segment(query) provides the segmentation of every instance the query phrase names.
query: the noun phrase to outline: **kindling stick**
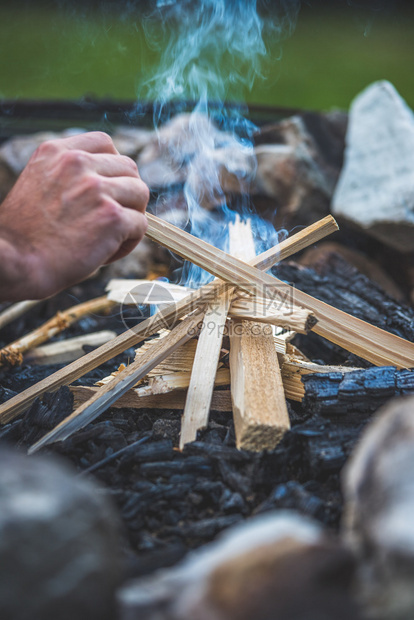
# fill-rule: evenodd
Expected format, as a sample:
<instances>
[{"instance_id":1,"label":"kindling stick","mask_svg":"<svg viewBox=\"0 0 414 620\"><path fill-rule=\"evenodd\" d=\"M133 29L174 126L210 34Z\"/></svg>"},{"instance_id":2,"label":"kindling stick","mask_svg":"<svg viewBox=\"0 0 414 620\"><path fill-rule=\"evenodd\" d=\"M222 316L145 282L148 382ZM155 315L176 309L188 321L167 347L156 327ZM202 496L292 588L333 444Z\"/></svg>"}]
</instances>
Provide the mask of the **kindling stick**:
<instances>
[{"instance_id":1,"label":"kindling stick","mask_svg":"<svg viewBox=\"0 0 414 620\"><path fill-rule=\"evenodd\" d=\"M63 368L12 398L0 406L0 423L5 424L27 409L36 398L49 391L54 391L63 385L67 385L129 348L138 344L164 327L169 327L177 320L204 302L229 288L228 284L219 281L215 281L190 294L181 301L158 311L158 313L125 332L110 342L87 354L80 359ZM256 257L251 263L259 269L268 269L279 261L287 258L298 250L316 242L326 235L336 231L338 227L333 218L324 218L267 251Z\"/></svg>"},{"instance_id":2,"label":"kindling stick","mask_svg":"<svg viewBox=\"0 0 414 620\"><path fill-rule=\"evenodd\" d=\"M29 311L41 302L40 300L31 300L29 301L24 301L13 304L10 306L0 314L0 329L1 329L24 314Z\"/></svg>"},{"instance_id":3,"label":"kindling stick","mask_svg":"<svg viewBox=\"0 0 414 620\"><path fill-rule=\"evenodd\" d=\"M278 358L274 343L273 329L256 322L242 320L232 323L233 329L230 329L230 361L231 395L237 448L255 451L274 448L282 438L285 432L290 429L290 424ZM232 255L239 258L251 258L255 256L255 247L251 227L239 222L237 227L230 227L229 246Z\"/></svg>"},{"instance_id":4,"label":"kindling stick","mask_svg":"<svg viewBox=\"0 0 414 620\"><path fill-rule=\"evenodd\" d=\"M251 291L260 296L269 296L273 293L276 299L290 300L314 312L318 322L313 329L318 334L349 351L377 365L394 365L398 368L409 368L414 365L414 344L395 335L374 326L335 308L283 282L270 274L264 273L197 238L149 214L148 237L158 242L188 260L207 270L214 275L247 291Z\"/></svg>"},{"instance_id":5,"label":"kindling stick","mask_svg":"<svg viewBox=\"0 0 414 620\"><path fill-rule=\"evenodd\" d=\"M180 442L179 446L182 450L186 444L195 440L199 430L207 426L217 370L217 366L229 309L235 288L231 288L206 307L202 330L198 341L193 365L191 371L191 376L181 423ZM229 224L229 236L237 237L241 245L247 241L253 245L252 255L255 256L254 243L250 223L243 223L237 215L234 223Z\"/></svg>"},{"instance_id":6,"label":"kindling stick","mask_svg":"<svg viewBox=\"0 0 414 620\"><path fill-rule=\"evenodd\" d=\"M93 421L119 398L117 389L122 389L123 394L131 388L162 360L180 346L198 333L204 314L204 309L198 309L177 325L166 337L161 339L149 350L138 358L112 380L100 388L99 392L92 397L87 403L76 410L30 448L28 453L32 454L43 446L56 441L61 441Z\"/></svg>"},{"instance_id":7,"label":"kindling stick","mask_svg":"<svg viewBox=\"0 0 414 620\"><path fill-rule=\"evenodd\" d=\"M59 312L45 323L31 332L0 350L0 365L8 364L11 365L17 365L22 363L24 353L51 339L54 336L66 329L85 315L106 311L117 305L104 296L74 306L64 311Z\"/></svg>"}]
</instances>

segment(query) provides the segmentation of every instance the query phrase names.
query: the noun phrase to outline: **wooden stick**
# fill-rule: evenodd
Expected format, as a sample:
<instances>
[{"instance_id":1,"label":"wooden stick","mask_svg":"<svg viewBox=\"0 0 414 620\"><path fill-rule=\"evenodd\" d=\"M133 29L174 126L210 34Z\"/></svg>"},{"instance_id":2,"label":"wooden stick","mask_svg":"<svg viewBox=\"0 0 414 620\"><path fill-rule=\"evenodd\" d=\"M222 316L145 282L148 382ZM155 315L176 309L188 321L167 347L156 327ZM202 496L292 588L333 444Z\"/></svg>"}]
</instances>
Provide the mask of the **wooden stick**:
<instances>
[{"instance_id":1,"label":"wooden stick","mask_svg":"<svg viewBox=\"0 0 414 620\"><path fill-rule=\"evenodd\" d=\"M190 374L193 365L197 344L197 339L192 339L171 354L151 371L148 376L152 377L169 374L175 374L178 372L186 373ZM154 340L150 340L146 343L137 351L139 351L147 345L153 346Z\"/></svg>"},{"instance_id":2,"label":"wooden stick","mask_svg":"<svg viewBox=\"0 0 414 620\"><path fill-rule=\"evenodd\" d=\"M64 385L68 385L85 374L129 348L138 344L161 329L174 325L177 320L211 298L211 291L218 288L224 291L228 285L220 282L216 285L211 283L191 294L182 301L161 310L151 317L143 321L135 327L128 330L111 341L56 372L12 398L0 406L0 423L5 424L13 419L27 408L36 398L49 391L53 391Z\"/></svg>"},{"instance_id":3,"label":"wooden stick","mask_svg":"<svg viewBox=\"0 0 414 620\"><path fill-rule=\"evenodd\" d=\"M149 220L147 235L184 258L193 262L216 276L245 290L252 291L259 296L268 297L272 293L279 299L296 303L314 312L318 322L314 328L315 332L334 343L359 356L377 365L394 365L398 368L409 368L414 366L414 344L395 335L367 323L314 298L268 274L264 273L179 229L152 216L148 216Z\"/></svg>"},{"instance_id":4,"label":"wooden stick","mask_svg":"<svg viewBox=\"0 0 414 620\"><path fill-rule=\"evenodd\" d=\"M272 302L268 303L264 300L254 298L250 299L240 299L233 301L229 311L230 318L239 319L252 320L277 326L300 333L306 334L315 326L316 322L314 316L308 309L298 308L292 311L290 307L283 304Z\"/></svg>"},{"instance_id":5,"label":"wooden stick","mask_svg":"<svg viewBox=\"0 0 414 620\"><path fill-rule=\"evenodd\" d=\"M290 424L277 354L274 343L273 330L262 324L252 321L237 321L230 335L230 362L231 392L236 439L236 444L239 449L258 451L274 448L289 428ZM251 258L255 255L255 247L251 227L240 224L229 229L230 252L233 256Z\"/></svg>"},{"instance_id":6,"label":"wooden stick","mask_svg":"<svg viewBox=\"0 0 414 620\"><path fill-rule=\"evenodd\" d=\"M186 444L195 440L197 435L197 431L207 427L211 402L217 369L217 365L229 309L235 289L233 288L223 293L207 307L202 330L199 338L191 374L191 380L187 394L186 403L182 418L180 440L180 449L182 450ZM242 222L238 214L234 222L229 225L230 238L237 239L241 247L250 243L252 247L250 255L255 256L254 242L250 222Z\"/></svg>"},{"instance_id":7,"label":"wooden stick","mask_svg":"<svg viewBox=\"0 0 414 620\"><path fill-rule=\"evenodd\" d=\"M162 375L149 378L148 385L135 388L135 392L138 397L142 397L147 396L171 392L177 390L188 389L191 379L191 372L177 372L167 375ZM228 368L222 368L217 370L214 381L214 386L216 387L230 385L230 374Z\"/></svg>"},{"instance_id":8,"label":"wooden stick","mask_svg":"<svg viewBox=\"0 0 414 620\"><path fill-rule=\"evenodd\" d=\"M176 372L166 375L150 377L148 386L142 386L130 389L117 401L112 406L116 408L127 407L139 409L150 407L183 410L185 403L185 394L176 394L187 389L190 381L191 372ZM318 365L288 356L281 356L279 358L284 391L287 399L301 402L305 394L305 387L301 380L302 374L337 372L341 373L354 371L360 369L351 367ZM98 393L99 387L79 386L70 386L75 398L75 409ZM228 368L222 368L217 371L215 383L215 387L230 385L230 372ZM215 396L224 393L215 391L213 395L211 410L232 411L230 396L228 402L228 408L218 410L214 400Z\"/></svg>"},{"instance_id":9,"label":"wooden stick","mask_svg":"<svg viewBox=\"0 0 414 620\"><path fill-rule=\"evenodd\" d=\"M114 387L121 385L124 394L152 369L176 349L198 333L204 314L204 310L197 310L181 322L164 338L158 340L157 344L145 354L141 356L123 371L118 374L113 380L105 385L84 405L76 410L31 447L28 452L32 454L42 447L56 441L62 441L94 420L118 399L119 395ZM106 399L101 398L106 395Z\"/></svg>"},{"instance_id":10,"label":"wooden stick","mask_svg":"<svg viewBox=\"0 0 414 620\"><path fill-rule=\"evenodd\" d=\"M157 305L179 301L193 291L190 288L166 282L160 282L156 280L141 280L119 279L110 280L106 288L108 299L121 304L128 305Z\"/></svg>"},{"instance_id":11,"label":"wooden stick","mask_svg":"<svg viewBox=\"0 0 414 620\"><path fill-rule=\"evenodd\" d=\"M204 317L202 329L199 337L192 370L190 383L187 394L186 402L182 418L179 448L182 450L186 444L195 440L198 430L207 427L211 402L225 327L228 311L231 301L231 291L227 291L218 297L216 302L209 304Z\"/></svg>"},{"instance_id":12,"label":"wooden stick","mask_svg":"<svg viewBox=\"0 0 414 620\"><path fill-rule=\"evenodd\" d=\"M190 294L182 301L162 309L158 313L122 334L109 343L102 346L62 369L58 371L12 398L0 406L0 424L4 424L10 421L25 410L36 398L49 391L54 391L63 385L67 385L129 348L136 345L161 329L173 325L176 320L190 312L200 304L206 302L212 295L216 295L229 288L228 284L219 281L215 281ZM284 241L284 250L280 252L280 245L276 245L271 249L255 258L251 263L259 268L268 268L280 260L287 258L290 254L290 248L295 252L297 235L305 236L307 228ZM318 222L310 227L312 230L307 238L310 246L319 236L314 227L318 228ZM273 251L273 259L269 258Z\"/></svg>"},{"instance_id":13,"label":"wooden stick","mask_svg":"<svg viewBox=\"0 0 414 620\"><path fill-rule=\"evenodd\" d=\"M83 346L92 346L96 347L101 345L116 337L116 332L105 330L103 331L95 332L76 337L71 338L45 345L31 350L24 357L24 362L29 364L42 365L69 363L77 359L85 354Z\"/></svg>"},{"instance_id":14,"label":"wooden stick","mask_svg":"<svg viewBox=\"0 0 414 620\"><path fill-rule=\"evenodd\" d=\"M52 337L66 329L85 315L106 311L112 308L115 304L105 296L73 306L67 310L59 312L45 323L25 336L17 340L0 350L0 365L8 364L13 366L21 364L23 360L23 354L35 347L51 339Z\"/></svg>"},{"instance_id":15,"label":"wooden stick","mask_svg":"<svg viewBox=\"0 0 414 620\"><path fill-rule=\"evenodd\" d=\"M279 259L275 262L273 253L271 249L265 252L260 255L260 262L256 264L256 268L266 271L279 262L306 248L307 247L316 243L323 238L335 232L339 229L338 225L333 216L329 215L324 218L305 228L284 240L279 245Z\"/></svg>"},{"instance_id":16,"label":"wooden stick","mask_svg":"<svg viewBox=\"0 0 414 620\"><path fill-rule=\"evenodd\" d=\"M160 394L140 397L136 395L135 390L129 390L118 399L112 406L116 408L121 408L125 407L138 409L142 409L153 408L151 409L183 410L185 404L186 394L184 390L164 394ZM211 411L227 412L231 412L232 408L230 394L230 390L221 390L219 391L214 391L211 404ZM101 389L96 387L72 386L71 390L74 396L74 403L76 408L80 407Z\"/></svg>"},{"instance_id":17,"label":"wooden stick","mask_svg":"<svg viewBox=\"0 0 414 620\"><path fill-rule=\"evenodd\" d=\"M32 301L24 301L13 304L10 306L0 314L0 329L1 329L24 314L29 311L41 302L43 300L34 300Z\"/></svg>"}]
</instances>

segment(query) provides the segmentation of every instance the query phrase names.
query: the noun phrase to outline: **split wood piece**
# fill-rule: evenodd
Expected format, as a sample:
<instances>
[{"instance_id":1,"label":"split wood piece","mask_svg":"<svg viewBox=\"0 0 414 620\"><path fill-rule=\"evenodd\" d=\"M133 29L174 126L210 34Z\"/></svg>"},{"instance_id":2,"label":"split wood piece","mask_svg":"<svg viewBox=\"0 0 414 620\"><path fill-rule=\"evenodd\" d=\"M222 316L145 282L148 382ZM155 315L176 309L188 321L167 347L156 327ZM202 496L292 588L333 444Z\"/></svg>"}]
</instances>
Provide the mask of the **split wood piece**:
<instances>
[{"instance_id":1,"label":"split wood piece","mask_svg":"<svg viewBox=\"0 0 414 620\"><path fill-rule=\"evenodd\" d=\"M235 288L231 288L223 293L209 304L207 308L197 346L184 410L181 422L181 428L179 448L182 450L186 444L196 440L198 430L205 428L208 422L211 400L213 392L219 357L229 309ZM251 256L255 257L255 249L250 220L243 223L238 215L233 223L229 224L229 230L230 238L237 239L240 247L251 245Z\"/></svg>"},{"instance_id":2,"label":"split wood piece","mask_svg":"<svg viewBox=\"0 0 414 620\"><path fill-rule=\"evenodd\" d=\"M195 440L197 435L197 430L207 427L210 408L224 332L231 300L231 291L227 291L218 297L216 301L208 305L204 317L203 324L198 341L184 410L182 418L179 448L182 450L186 444Z\"/></svg>"},{"instance_id":3,"label":"split wood piece","mask_svg":"<svg viewBox=\"0 0 414 620\"><path fill-rule=\"evenodd\" d=\"M108 311L115 305L114 302L109 301L106 296L103 296L72 307L67 310L58 313L42 325L28 334L8 345L0 350L0 365L8 364L13 366L21 364L23 360L23 354L41 344L49 340L54 336L63 331L76 322L85 315Z\"/></svg>"},{"instance_id":4,"label":"split wood piece","mask_svg":"<svg viewBox=\"0 0 414 620\"><path fill-rule=\"evenodd\" d=\"M149 377L174 373L179 372L183 372L190 373L193 365L195 353L197 345L197 339L192 339L186 343L170 355L152 370L148 375ZM140 352L146 345L153 346L153 340L150 340L141 347L136 353Z\"/></svg>"},{"instance_id":5,"label":"split wood piece","mask_svg":"<svg viewBox=\"0 0 414 620\"><path fill-rule=\"evenodd\" d=\"M123 394L131 388L153 368L180 346L198 333L204 314L204 310L197 310L181 322L166 336L158 341L150 351L140 357L124 370L117 375L111 382L100 388L96 394L84 405L76 410L31 447L27 453L32 454L45 445L58 441L62 441L94 420L109 407L118 400L119 395L113 387L122 384ZM101 398L106 395L106 399Z\"/></svg>"},{"instance_id":6,"label":"split wood piece","mask_svg":"<svg viewBox=\"0 0 414 620\"><path fill-rule=\"evenodd\" d=\"M158 305L180 301L193 290L180 285L154 280L146 280L114 279L109 281L106 290L108 298L114 302L126 305Z\"/></svg>"},{"instance_id":7,"label":"split wood piece","mask_svg":"<svg viewBox=\"0 0 414 620\"><path fill-rule=\"evenodd\" d=\"M233 302L230 308L229 315L231 318L257 321L259 322L282 327L288 330L293 330L296 332L306 334L315 326L316 320L312 312L308 309L297 307L292 311L291 307L287 305L279 303L275 303L274 300L267 300L254 297L250 299L238 299Z\"/></svg>"},{"instance_id":8,"label":"split wood piece","mask_svg":"<svg viewBox=\"0 0 414 620\"><path fill-rule=\"evenodd\" d=\"M232 321L233 329L230 330L230 364L231 392L237 448L256 451L274 448L289 428L290 424L277 354L274 344L273 329L269 326L252 321ZM251 226L239 224L238 228L232 226L229 230L230 252L235 257L250 259L255 256L255 247Z\"/></svg>"},{"instance_id":9,"label":"split wood piece","mask_svg":"<svg viewBox=\"0 0 414 620\"><path fill-rule=\"evenodd\" d=\"M145 409L150 408L154 409L181 410L185 407L186 392L182 391L139 397L136 395L135 390L130 390L121 396L112 406L116 408L124 408ZM232 408L230 394L229 390L213 391L211 406L211 411L226 412L231 412ZM74 396L74 403L76 408L80 407L99 391L99 387L71 386L71 391Z\"/></svg>"},{"instance_id":10,"label":"split wood piece","mask_svg":"<svg viewBox=\"0 0 414 620\"><path fill-rule=\"evenodd\" d=\"M259 332L265 328L261 325L243 320L240 324L240 332L231 337L230 352L230 362L231 390L236 438L236 444L238 448L254 451L261 451L267 449L273 449L290 427L290 423L286 404L284 388L276 351L269 335Z\"/></svg>"},{"instance_id":11,"label":"split wood piece","mask_svg":"<svg viewBox=\"0 0 414 620\"><path fill-rule=\"evenodd\" d=\"M64 385L68 385L102 364L129 348L138 344L161 329L167 327L171 327L178 319L187 314L203 303L211 299L211 295L218 295L231 286L217 280L191 293L180 302L159 310L156 314L120 335L112 341L87 354L80 359L53 374L0 405L0 424L6 424L27 409L36 398L49 391L53 391ZM329 234L337 229L336 224L328 227L324 224L325 218L290 237L283 242L283 249L279 250L282 244L277 245L258 256L250 263L260 269L268 269L279 261L288 257L297 251L299 237L301 247L305 247L303 239L307 238L307 245L311 245L321 238L322 230Z\"/></svg>"},{"instance_id":12,"label":"split wood piece","mask_svg":"<svg viewBox=\"0 0 414 620\"><path fill-rule=\"evenodd\" d=\"M313 311L318 321L313 330L324 338L365 359L376 365L393 365L399 368L411 368L414 364L414 343L408 341L374 326L335 308L287 284L270 274L264 273L197 238L151 216L149 223L149 236L171 250L201 267L214 275L247 291L252 290L259 296L267 297L274 294L275 298L292 304L292 312L294 303Z\"/></svg>"},{"instance_id":13,"label":"split wood piece","mask_svg":"<svg viewBox=\"0 0 414 620\"><path fill-rule=\"evenodd\" d=\"M310 225L279 243L279 258L275 261L273 252L271 248L260 255L260 262L255 266L262 271L267 271L277 263L316 243L325 237L339 230L339 227L335 219L329 215Z\"/></svg>"},{"instance_id":14,"label":"split wood piece","mask_svg":"<svg viewBox=\"0 0 414 620\"><path fill-rule=\"evenodd\" d=\"M87 334L77 337L67 339L42 346L29 351L24 357L24 362L36 365L44 365L69 363L77 359L85 354L84 347L89 346L97 347L116 337L116 332L106 330Z\"/></svg>"},{"instance_id":15,"label":"split wood piece","mask_svg":"<svg viewBox=\"0 0 414 620\"><path fill-rule=\"evenodd\" d=\"M173 326L179 319L210 299L213 292L218 289L224 291L229 285L225 283L219 282L207 284L176 304L171 304L168 308L164 308L152 316L93 351L35 384L19 394L0 405L0 424L6 424L28 408L36 398L47 392L53 391L64 385L68 385L102 364L131 347L135 346L147 338L163 329Z\"/></svg>"},{"instance_id":16,"label":"split wood piece","mask_svg":"<svg viewBox=\"0 0 414 620\"><path fill-rule=\"evenodd\" d=\"M172 374L156 376L149 378L148 385L133 388L137 396L141 397L165 393L189 388L191 377L191 372L178 372ZM230 385L230 375L228 367L217 370L215 376L214 387L225 386Z\"/></svg>"},{"instance_id":17,"label":"split wood piece","mask_svg":"<svg viewBox=\"0 0 414 620\"><path fill-rule=\"evenodd\" d=\"M129 407L139 409L144 408L143 402L147 403L147 407L156 407L157 400L152 401L148 399L160 395L172 394L172 401L166 400L164 406L160 405L160 408L183 409L185 402L185 395L179 400L175 393L187 389L189 385L191 372L175 372L170 374L150 377L148 385L131 388L128 392L111 406L116 407ZM287 399L301 402L305 395L305 388L301 378L303 374L342 373L350 372L361 369L338 366L328 366L309 363L303 364L303 360L283 355L279 356L284 391ZM78 407L98 392L98 387L82 386L71 386L71 390L76 396L74 406ZM230 385L230 369L222 368L217 371L215 383L215 387ZM211 410L216 410L214 406L214 395L222 392L214 392ZM171 404L181 402L177 407ZM233 410L230 405L228 411ZM169 407L167 402L171 403Z\"/></svg>"},{"instance_id":18,"label":"split wood piece","mask_svg":"<svg viewBox=\"0 0 414 620\"><path fill-rule=\"evenodd\" d=\"M10 323L23 315L32 309L43 300L31 300L29 301L24 301L13 304L3 311L0 315L0 329L1 329Z\"/></svg>"}]
</instances>

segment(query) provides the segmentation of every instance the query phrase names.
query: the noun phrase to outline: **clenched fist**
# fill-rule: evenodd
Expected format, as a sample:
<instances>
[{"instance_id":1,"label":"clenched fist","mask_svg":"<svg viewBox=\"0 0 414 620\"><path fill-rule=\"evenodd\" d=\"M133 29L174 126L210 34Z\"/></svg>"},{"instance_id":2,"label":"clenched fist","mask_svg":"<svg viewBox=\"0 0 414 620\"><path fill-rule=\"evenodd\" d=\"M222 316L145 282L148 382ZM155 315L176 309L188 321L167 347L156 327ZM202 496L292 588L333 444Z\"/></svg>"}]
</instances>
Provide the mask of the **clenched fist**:
<instances>
[{"instance_id":1,"label":"clenched fist","mask_svg":"<svg viewBox=\"0 0 414 620\"><path fill-rule=\"evenodd\" d=\"M137 167L132 159L120 155L108 135L97 131L68 138L45 142L35 152L13 188L0 207L0 300L40 299L49 296L87 277L99 266L122 257L129 253L143 237L147 226L145 211L149 198L149 190L140 178Z\"/></svg>"}]
</instances>

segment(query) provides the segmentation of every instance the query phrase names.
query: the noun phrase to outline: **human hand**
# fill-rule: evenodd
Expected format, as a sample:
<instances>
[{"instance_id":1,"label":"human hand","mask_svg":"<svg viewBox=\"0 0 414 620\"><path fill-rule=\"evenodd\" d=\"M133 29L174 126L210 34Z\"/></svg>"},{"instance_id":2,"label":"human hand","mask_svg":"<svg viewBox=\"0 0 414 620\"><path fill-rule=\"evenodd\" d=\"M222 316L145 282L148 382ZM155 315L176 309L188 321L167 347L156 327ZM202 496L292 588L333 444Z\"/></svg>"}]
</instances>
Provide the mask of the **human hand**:
<instances>
[{"instance_id":1,"label":"human hand","mask_svg":"<svg viewBox=\"0 0 414 620\"><path fill-rule=\"evenodd\" d=\"M87 277L101 265L118 259L129 253L144 236L147 226L145 211L149 198L149 190L140 178L136 164L132 159L119 155L109 135L99 132L90 132L67 138L44 142L35 152L13 188L0 207L0 300L38 299L49 296Z\"/></svg>"}]
</instances>

